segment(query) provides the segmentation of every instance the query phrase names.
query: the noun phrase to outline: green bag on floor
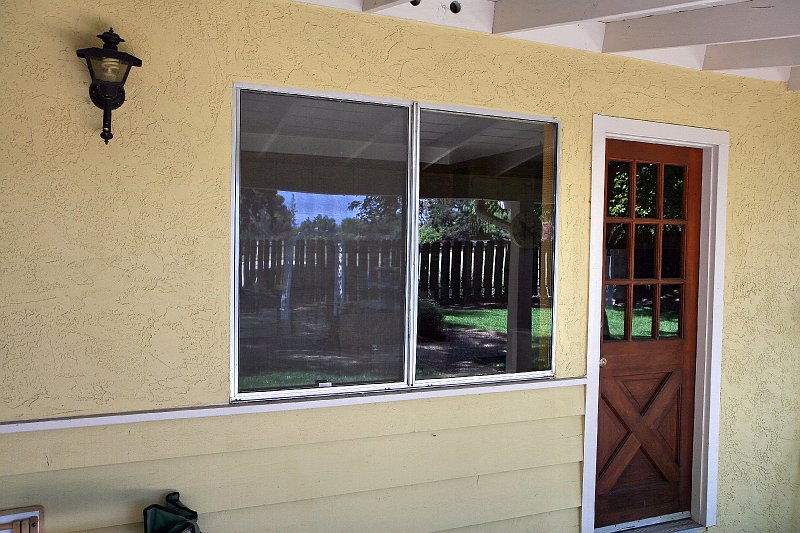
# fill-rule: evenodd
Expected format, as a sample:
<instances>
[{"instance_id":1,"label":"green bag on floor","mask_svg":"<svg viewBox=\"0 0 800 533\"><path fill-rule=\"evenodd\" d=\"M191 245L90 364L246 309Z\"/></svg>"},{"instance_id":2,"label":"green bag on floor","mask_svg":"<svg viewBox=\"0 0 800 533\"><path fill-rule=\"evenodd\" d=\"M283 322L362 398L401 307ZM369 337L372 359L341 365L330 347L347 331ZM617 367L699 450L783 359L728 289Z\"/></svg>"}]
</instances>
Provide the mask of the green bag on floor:
<instances>
[{"instance_id":1,"label":"green bag on floor","mask_svg":"<svg viewBox=\"0 0 800 533\"><path fill-rule=\"evenodd\" d=\"M145 508L143 512L144 516L144 529L145 533L202 533L197 524L198 513L184 505L179 498L180 494L177 492L171 492L166 497L166 502L164 506L156 504L151 505Z\"/></svg>"}]
</instances>

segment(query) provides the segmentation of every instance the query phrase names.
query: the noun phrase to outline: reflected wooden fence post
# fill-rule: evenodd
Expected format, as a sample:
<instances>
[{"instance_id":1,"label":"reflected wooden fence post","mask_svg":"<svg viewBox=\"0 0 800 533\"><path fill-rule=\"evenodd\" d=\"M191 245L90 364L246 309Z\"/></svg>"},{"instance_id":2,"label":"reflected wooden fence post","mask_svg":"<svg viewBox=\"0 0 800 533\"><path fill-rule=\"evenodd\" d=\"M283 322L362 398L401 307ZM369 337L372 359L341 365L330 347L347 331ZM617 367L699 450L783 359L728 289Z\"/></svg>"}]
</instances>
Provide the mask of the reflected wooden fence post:
<instances>
[{"instance_id":1,"label":"reflected wooden fence post","mask_svg":"<svg viewBox=\"0 0 800 533\"><path fill-rule=\"evenodd\" d=\"M441 245L440 274L440 288L438 301L448 302L451 297L450 263L451 259L451 243L448 241L444 241Z\"/></svg>"},{"instance_id":2,"label":"reflected wooden fence post","mask_svg":"<svg viewBox=\"0 0 800 533\"><path fill-rule=\"evenodd\" d=\"M462 248L462 256L461 289L462 298L464 302L470 302L473 300L472 295L472 264L474 260L474 253L472 241L464 241Z\"/></svg>"},{"instance_id":3,"label":"reflected wooden fence post","mask_svg":"<svg viewBox=\"0 0 800 533\"><path fill-rule=\"evenodd\" d=\"M430 260L429 277L430 297L433 299L438 301L440 297L440 255L441 245L437 241L436 243L431 243L430 253L431 255Z\"/></svg>"},{"instance_id":4,"label":"reflected wooden fence post","mask_svg":"<svg viewBox=\"0 0 800 533\"><path fill-rule=\"evenodd\" d=\"M420 270L419 285L419 294L420 298L431 298L430 289L430 284L429 280L430 272L429 268L431 252L431 243L424 243L420 245L420 251L419 266Z\"/></svg>"}]
</instances>

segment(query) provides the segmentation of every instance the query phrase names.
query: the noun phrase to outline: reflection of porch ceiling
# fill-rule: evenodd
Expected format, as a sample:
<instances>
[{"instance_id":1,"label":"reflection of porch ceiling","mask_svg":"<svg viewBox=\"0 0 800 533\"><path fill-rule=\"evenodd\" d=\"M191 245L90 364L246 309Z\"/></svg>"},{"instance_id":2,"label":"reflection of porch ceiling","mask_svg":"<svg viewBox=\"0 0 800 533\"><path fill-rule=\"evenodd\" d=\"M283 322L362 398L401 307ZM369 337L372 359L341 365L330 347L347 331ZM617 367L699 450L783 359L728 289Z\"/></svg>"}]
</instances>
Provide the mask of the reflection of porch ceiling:
<instances>
[{"instance_id":1,"label":"reflection of porch ceiling","mask_svg":"<svg viewBox=\"0 0 800 533\"><path fill-rule=\"evenodd\" d=\"M243 151L255 153L265 153L261 148L268 144L269 148L266 152L282 154L336 157L344 157L348 159L359 159L393 161L407 161L407 144L367 142L357 140L313 137L300 137L241 132L241 147ZM455 164L486 156L504 154L527 150L531 159L541 152L541 141L535 142L529 139L525 142L505 137L501 138L485 133L465 140L454 146L446 144L426 144L421 149L420 160L425 167L435 164Z\"/></svg>"},{"instance_id":2,"label":"reflection of porch ceiling","mask_svg":"<svg viewBox=\"0 0 800 533\"><path fill-rule=\"evenodd\" d=\"M333 157L259 153L243 151L240 155L240 185L247 188L339 195L379 195L400 196L406 193L407 168L404 162L372 161L367 164L360 160ZM466 164L450 165L436 165L424 172L420 181L420 193L422 197L496 200L511 201L542 199L541 153L530 157L518 158L516 152L480 158ZM513 168L506 168L508 159L513 160ZM497 169L504 169L501 176Z\"/></svg>"},{"instance_id":3,"label":"reflection of porch ceiling","mask_svg":"<svg viewBox=\"0 0 800 533\"><path fill-rule=\"evenodd\" d=\"M365 12L502 35L513 38L597 52L610 53L701 70L708 70L771 80L787 82L789 90L800 90L800 0L459 0L462 8L458 15L450 12L448 0L423 0L415 7L406 0L294 0L300 2Z\"/></svg>"},{"instance_id":4,"label":"reflection of porch ceiling","mask_svg":"<svg viewBox=\"0 0 800 533\"><path fill-rule=\"evenodd\" d=\"M369 114L359 118L350 108L345 114L314 106L314 101L303 98L293 102L284 100L280 109L269 101L254 99L248 102L246 113L242 113L240 143L242 151L391 161L406 161L408 156L406 121L399 119L382 124L370 119ZM478 120L465 122L464 116L441 113L429 113L422 126L420 159L424 167L436 164L456 164L482 157L528 150L532 157L542 152L543 132L538 128L531 128L528 122Z\"/></svg>"}]
</instances>

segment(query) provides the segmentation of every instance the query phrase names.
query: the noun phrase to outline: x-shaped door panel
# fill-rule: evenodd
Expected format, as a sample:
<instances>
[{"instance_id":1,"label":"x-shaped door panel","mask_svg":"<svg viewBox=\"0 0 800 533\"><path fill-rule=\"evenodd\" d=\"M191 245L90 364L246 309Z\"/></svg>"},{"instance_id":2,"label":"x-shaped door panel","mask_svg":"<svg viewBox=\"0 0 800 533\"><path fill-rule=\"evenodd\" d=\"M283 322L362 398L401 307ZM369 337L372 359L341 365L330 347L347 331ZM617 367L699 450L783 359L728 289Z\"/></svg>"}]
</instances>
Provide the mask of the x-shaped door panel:
<instances>
[{"instance_id":1,"label":"x-shaped door panel","mask_svg":"<svg viewBox=\"0 0 800 533\"><path fill-rule=\"evenodd\" d=\"M600 495L613 489L639 450L643 452L667 482L679 482L680 466L676 461L675 452L659 430L658 426L666 415L680 402L680 381L678 373L670 372L656 389L646 403L643 411L637 402L618 380L605 380L601 387L601 408L609 410L628 431L605 464L599 465L597 490Z\"/></svg>"}]
</instances>

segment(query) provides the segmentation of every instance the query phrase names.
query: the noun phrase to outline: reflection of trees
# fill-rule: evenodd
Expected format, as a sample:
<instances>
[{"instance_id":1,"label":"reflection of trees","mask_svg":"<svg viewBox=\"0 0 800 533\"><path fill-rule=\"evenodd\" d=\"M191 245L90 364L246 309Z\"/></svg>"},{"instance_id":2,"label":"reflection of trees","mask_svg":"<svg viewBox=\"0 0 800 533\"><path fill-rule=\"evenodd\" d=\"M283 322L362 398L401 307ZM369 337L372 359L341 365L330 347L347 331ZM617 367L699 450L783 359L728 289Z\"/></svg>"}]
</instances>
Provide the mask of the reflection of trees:
<instances>
[{"instance_id":1,"label":"reflection of trees","mask_svg":"<svg viewBox=\"0 0 800 533\"><path fill-rule=\"evenodd\" d=\"M657 216L656 208L657 180L658 164L637 164L636 181L636 216L649 218Z\"/></svg>"},{"instance_id":2,"label":"reflection of trees","mask_svg":"<svg viewBox=\"0 0 800 533\"><path fill-rule=\"evenodd\" d=\"M347 208L356 212L355 218L348 218L343 220L341 225L342 233L348 236L355 237L393 239L401 238L403 234L404 222L403 210L404 198L400 196L388 196L366 195L362 200L352 201Z\"/></svg>"},{"instance_id":3,"label":"reflection of trees","mask_svg":"<svg viewBox=\"0 0 800 533\"><path fill-rule=\"evenodd\" d=\"M395 239L402 238L405 226L405 198L401 196L365 195L362 199L349 202L348 209L354 212L354 216L345 218L338 224L334 218L322 213L295 224L295 209L286 205L284 197L274 190L242 187L240 194L240 235L247 239L284 239L300 231L320 235L330 235L336 233L346 238L359 239ZM509 240L509 231L504 225L488 222L487 218L494 218L502 222L510 222L512 214L497 201L466 199L434 199L420 199L419 208L419 230L421 243L439 242L445 240ZM531 215L537 220L541 219L541 204L533 204Z\"/></svg>"},{"instance_id":4,"label":"reflection of trees","mask_svg":"<svg viewBox=\"0 0 800 533\"><path fill-rule=\"evenodd\" d=\"M308 234L310 238L317 238L323 236L331 235L335 233L337 229L337 224L334 218L321 214L319 214L312 219L308 218L301 223L298 229L298 232Z\"/></svg>"},{"instance_id":5,"label":"reflection of trees","mask_svg":"<svg viewBox=\"0 0 800 533\"><path fill-rule=\"evenodd\" d=\"M420 243L428 243L446 240L502 240L508 238L508 232L504 229L483 220L476 210L476 201L460 199L421 199L419 205L419 229ZM509 210L503 209L495 200L483 202L486 211L494 217L507 222L510 218Z\"/></svg>"},{"instance_id":6,"label":"reflection of trees","mask_svg":"<svg viewBox=\"0 0 800 533\"><path fill-rule=\"evenodd\" d=\"M629 168L628 163L617 162L613 162L609 165L608 192L608 215L611 217L624 217L628 215L629 183Z\"/></svg>"},{"instance_id":7,"label":"reflection of trees","mask_svg":"<svg viewBox=\"0 0 800 533\"><path fill-rule=\"evenodd\" d=\"M608 226L607 243L607 249L627 249L627 236L628 224L611 224Z\"/></svg>"},{"instance_id":8,"label":"reflection of trees","mask_svg":"<svg viewBox=\"0 0 800 533\"><path fill-rule=\"evenodd\" d=\"M240 234L243 238L256 239L269 238L267 239L283 238L291 232L294 222L294 212L285 205L285 199L274 190L245 187L241 187L240 191L239 210Z\"/></svg>"},{"instance_id":9,"label":"reflection of trees","mask_svg":"<svg viewBox=\"0 0 800 533\"><path fill-rule=\"evenodd\" d=\"M678 167L666 165L664 172L664 218L670 218L675 219L683 217L683 167Z\"/></svg>"},{"instance_id":10,"label":"reflection of trees","mask_svg":"<svg viewBox=\"0 0 800 533\"><path fill-rule=\"evenodd\" d=\"M630 192L630 166L629 162L613 161L608 164L608 217L627 217ZM659 164L638 164L636 171L636 204L635 208L636 216L651 218L657 216L658 170ZM681 218L683 214L684 167L669 165L664 165L664 177L663 196L664 218Z\"/></svg>"},{"instance_id":11,"label":"reflection of trees","mask_svg":"<svg viewBox=\"0 0 800 533\"><path fill-rule=\"evenodd\" d=\"M404 198L400 196L386 196L368 195L350 203L347 208L353 212L355 216L343 219L338 225L334 218L321 212L312 218L308 218L296 225L295 220L295 207L286 205L284 197L275 190L243 187L240 190L240 234L242 239L285 239L299 232L316 237L339 235L345 238L358 239L395 239L402 238L404 230Z\"/></svg>"}]
</instances>

